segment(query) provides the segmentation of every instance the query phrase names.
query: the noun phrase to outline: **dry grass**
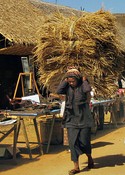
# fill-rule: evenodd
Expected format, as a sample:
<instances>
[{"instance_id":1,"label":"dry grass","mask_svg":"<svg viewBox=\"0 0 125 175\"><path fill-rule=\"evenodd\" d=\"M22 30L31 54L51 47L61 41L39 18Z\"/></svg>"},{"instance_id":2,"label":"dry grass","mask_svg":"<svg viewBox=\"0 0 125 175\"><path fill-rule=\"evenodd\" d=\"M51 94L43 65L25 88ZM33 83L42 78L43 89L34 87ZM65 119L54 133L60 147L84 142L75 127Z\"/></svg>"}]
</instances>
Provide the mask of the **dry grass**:
<instances>
[{"instance_id":1,"label":"dry grass","mask_svg":"<svg viewBox=\"0 0 125 175\"><path fill-rule=\"evenodd\" d=\"M98 96L103 97L111 97L115 93L117 88L114 83L119 75L123 69L125 62L125 58L123 54L120 42L116 25L116 19L111 13L106 11L101 10L94 13L86 13L79 17L78 16L66 17L59 13L54 15L47 18L45 24L41 26L40 30L38 32L38 37L39 39L35 51L36 61L38 68L39 84L45 84L52 91L56 91L56 88L63 77L64 77L67 65L77 65L80 69L82 73L89 77L91 83L98 93Z\"/></svg>"}]
</instances>

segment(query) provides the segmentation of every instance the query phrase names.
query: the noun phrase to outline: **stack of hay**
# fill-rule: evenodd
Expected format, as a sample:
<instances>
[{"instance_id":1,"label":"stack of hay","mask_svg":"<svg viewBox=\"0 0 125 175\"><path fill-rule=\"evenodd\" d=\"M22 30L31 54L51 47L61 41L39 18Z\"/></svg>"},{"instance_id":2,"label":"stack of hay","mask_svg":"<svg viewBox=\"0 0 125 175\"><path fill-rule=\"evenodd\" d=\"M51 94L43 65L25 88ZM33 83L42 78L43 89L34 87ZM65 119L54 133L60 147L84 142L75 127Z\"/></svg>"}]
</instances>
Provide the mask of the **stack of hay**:
<instances>
[{"instance_id":1,"label":"stack of hay","mask_svg":"<svg viewBox=\"0 0 125 175\"><path fill-rule=\"evenodd\" d=\"M53 92L55 92L58 85L62 79L65 74L68 65L76 65L80 68L81 72L89 78L91 84L95 89L97 91L97 95L104 98L110 97L116 93L117 87L115 84L118 76L123 70L125 62L125 58L119 42L119 38L117 30L115 17L109 12L100 10L100 11L93 13L86 13L79 17L75 16L67 18L60 14L54 16L47 20L45 24L41 26L41 28L38 33L39 35L39 41L36 47L35 54L35 60L37 64L38 68L39 83L44 84Z\"/></svg>"}]
</instances>

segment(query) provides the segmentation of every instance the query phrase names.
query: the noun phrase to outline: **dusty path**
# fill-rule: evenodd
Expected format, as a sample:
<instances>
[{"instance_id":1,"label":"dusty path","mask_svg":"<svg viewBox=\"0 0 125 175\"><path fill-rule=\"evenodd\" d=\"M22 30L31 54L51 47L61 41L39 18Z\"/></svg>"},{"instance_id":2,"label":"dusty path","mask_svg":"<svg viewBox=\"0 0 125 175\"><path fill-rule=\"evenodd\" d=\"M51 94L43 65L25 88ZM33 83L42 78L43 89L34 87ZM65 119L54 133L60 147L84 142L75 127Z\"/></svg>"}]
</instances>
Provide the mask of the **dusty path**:
<instances>
[{"instance_id":1,"label":"dusty path","mask_svg":"<svg viewBox=\"0 0 125 175\"><path fill-rule=\"evenodd\" d=\"M117 129L112 129L108 127L104 128L103 132L99 130L96 136L92 135L93 156L95 164L95 168L90 170L86 169L87 163L87 159L85 155L80 156L80 167L82 171L78 174L81 175L124 175L125 173L125 145L124 141L125 137L125 125L119 125ZM70 160L70 153L68 153L65 147L61 146L51 146L49 154L45 154L42 156L36 158L36 155L34 155L34 159L30 161L27 154L22 154L22 157L18 158L18 163L16 166L10 165L0 165L0 175L54 175L68 175L68 170L69 170L73 167L73 163Z\"/></svg>"}]
</instances>

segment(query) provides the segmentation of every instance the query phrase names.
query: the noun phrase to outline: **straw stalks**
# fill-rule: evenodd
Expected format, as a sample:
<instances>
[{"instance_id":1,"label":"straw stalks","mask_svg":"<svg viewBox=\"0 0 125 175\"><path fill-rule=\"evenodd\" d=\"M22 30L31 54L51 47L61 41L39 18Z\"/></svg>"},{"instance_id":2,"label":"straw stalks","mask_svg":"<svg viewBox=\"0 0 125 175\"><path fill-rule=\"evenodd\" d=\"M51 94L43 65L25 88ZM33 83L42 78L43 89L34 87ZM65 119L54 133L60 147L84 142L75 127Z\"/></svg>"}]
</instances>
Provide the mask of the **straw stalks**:
<instances>
[{"instance_id":1,"label":"straw stalks","mask_svg":"<svg viewBox=\"0 0 125 175\"><path fill-rule=\"evenodd\" d=\"M68 65L77 65L84 76L85 75L89 78L91 85L95 88L98 97L102 97L104 98L111 97L116 93L117 87L115 84L119 75L123 70L125 66L125 57L121 46L117 28L116 23L116 19L111 13L106 11L101 10L94 13L88 13L84 14L80 17L75 16L71 17L65 17L60 13L50 17L46 20L45 24L41 26L40 30L38 31L38 35L39 39L36 47L34 53L35 61L38 67L38 71L39 83L45 85L53 92L55 92L58 85L65 75L66 69Z\"/></svg>"}]
</instances>

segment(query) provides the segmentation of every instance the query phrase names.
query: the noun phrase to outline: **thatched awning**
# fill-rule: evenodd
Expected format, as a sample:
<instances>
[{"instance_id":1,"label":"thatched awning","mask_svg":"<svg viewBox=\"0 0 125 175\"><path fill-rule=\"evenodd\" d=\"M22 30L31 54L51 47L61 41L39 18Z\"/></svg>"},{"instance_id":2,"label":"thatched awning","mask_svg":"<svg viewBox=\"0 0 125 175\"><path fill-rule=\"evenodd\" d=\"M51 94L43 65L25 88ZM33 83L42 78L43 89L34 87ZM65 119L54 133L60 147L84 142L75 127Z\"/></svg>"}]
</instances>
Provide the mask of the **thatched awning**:
<instances>
[{"instance_id":1,"label":"thatched awning","mask_svg":"<svg viewBox=\"0 0 125 175\"><path fill-rule=\"evenodd\" d=\"M33 45L26 46L24 45L15 45L13 46L7 47L0 49L0 55L11 55L26 56L34 54L32 52L32 51L34 47Z\"/></svg>"}]
</instances>

